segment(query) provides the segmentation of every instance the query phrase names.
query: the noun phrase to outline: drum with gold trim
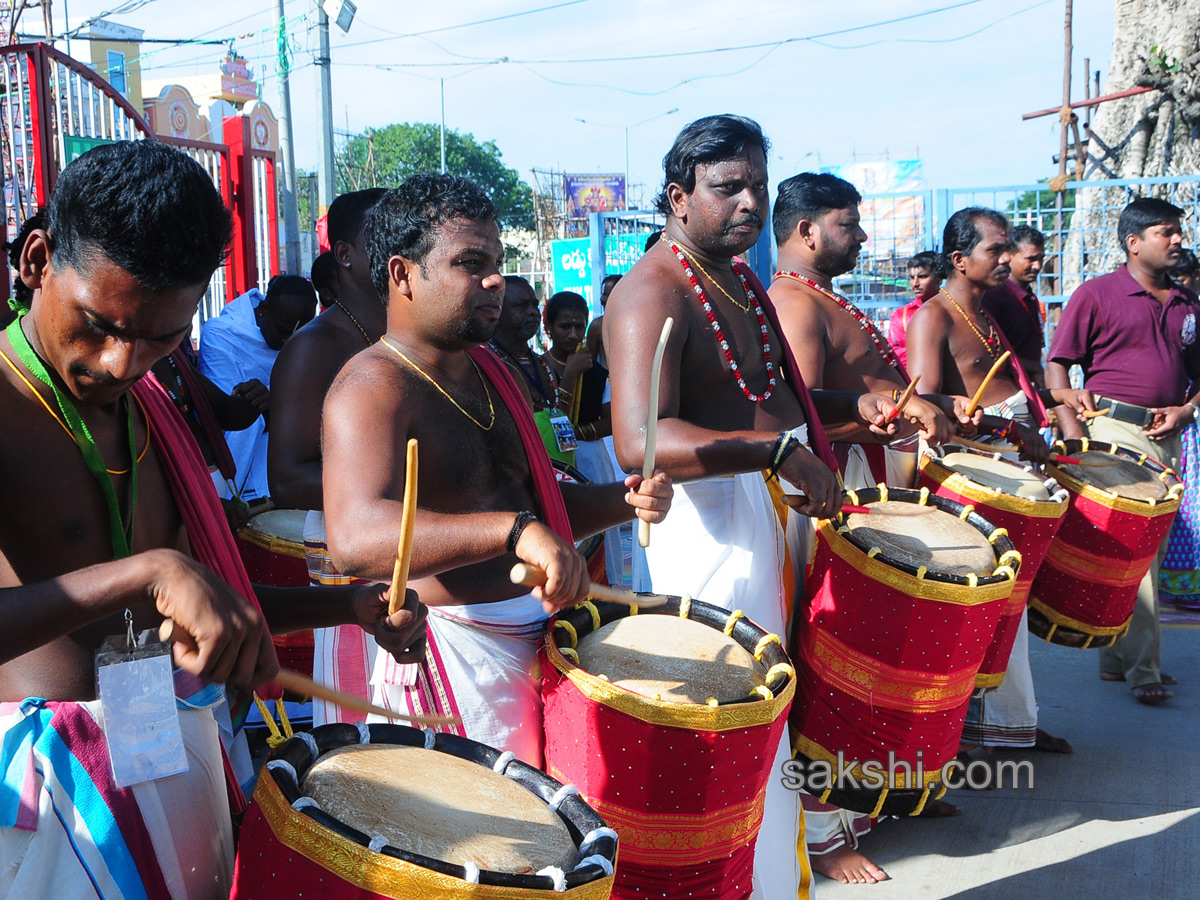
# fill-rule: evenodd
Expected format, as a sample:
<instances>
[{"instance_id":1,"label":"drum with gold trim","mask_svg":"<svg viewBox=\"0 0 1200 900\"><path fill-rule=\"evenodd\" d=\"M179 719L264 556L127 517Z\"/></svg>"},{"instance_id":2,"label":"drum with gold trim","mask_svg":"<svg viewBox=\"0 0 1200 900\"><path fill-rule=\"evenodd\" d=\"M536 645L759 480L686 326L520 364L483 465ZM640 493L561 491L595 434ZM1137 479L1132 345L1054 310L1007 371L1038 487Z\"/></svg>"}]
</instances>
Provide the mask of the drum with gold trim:
<instances>
[{"instance_id":1,"label":"drum with gold trim","mask_svg":"<svg viewBox=\"0 0 1200 900\"><path fill-rule=\"evenodd\" d=\"M279 587L301 587L310 584L303 535L306 510L274 509L253 516L237 535L237 545L251 582ZM313 670L314 639L312 630L305 630L272 637L280 663L287 668L311 675Z\"/></svg>"},{"instance_id":2,"label":"drum with gold trim","mask_svg":"<svg viewBox=\"0 0 1200 900\"><path fill-rule=\"evenodd\" d=\"M502 752L462 737L394 725L333 724L296 735L272 753L261 776L241 832L231 900L287 900L304 897L349 900L428 898L432 900L515 900L553 896L586 900L607 900L612 889L617 837L574 790Z\"/></svg>"},{"instance_id":3,"label":"drum with gold trim","mask_svg":"<svg viewBox=\"0 0 1200 900\"><path fill-rule=\"evenodd\" d=\"M776 635L770 635L743 616L696 600L673 598L662 606L638 610L615 604L593 602L559 614L550 623L542 658L546 763L551 776L578 786L584 797L621 835L621 857L613 897L629 898L746 897L751 893L754 850L762 819L767 782L782 775L772 770L795 688L795 674Z\"/></svg>"},{"instance_id":4,"label":"drum with gold trim","mask_svg":"<svg viewBox=\"0 0 1200 900\"><path fill-rule=\"evenodd\" d=\"M1144 454L1117 445L1083 439L1057 443L1058 451L1087 463L1108 464L1084 466L1058 464L1048 469L1070 494L1070 504L1064 522L1050 547L1032 585L1028 630L1049 642L1079 648L1112 646L1127 630L1134 609L1139 582L1146 575L1179 509L1183 486L1172 471Z\"/></svg>"},{"instance_id":5,"label":"drum with gold trim","mask_svg":"<svg viewBox=\"0 0 1200 900\"><path fill-rule=\"evenodd\" d=\"M825 802L872 816L918 814L930 797L943 792L941 767L955 757L976 676L1020 569L1020 556L1005 533L969 507L928 492L882 487L846 493L847 503L869 506L870 513L840 514L819 524L814 563L806 584L805 604L796 611L797 635L794 647L798 689L790 720L796 761L805 773L805 788ZM839 782L837 772L850 773Z\"/></svg>"},{"instance_id":6,"label":"drum with gold trim","mask_svg":"<svg viewBox=\"0 0 1200 900\"><path fill-rule=\"evenodd\" d=\"M951 444L927 449L921 461L921 484L940 496L972 506L994 524L1004 529L1022 557L1022 565L1012 594L1000 619L995 637L987 650L976 679L977 689L994 689L1002 683L1021 620L1025 615L1033 579L1067 512L1069 494L1052 479L1039 474L1031 465L1007 460L992 454Z\"/></svg>"}]
</instances>

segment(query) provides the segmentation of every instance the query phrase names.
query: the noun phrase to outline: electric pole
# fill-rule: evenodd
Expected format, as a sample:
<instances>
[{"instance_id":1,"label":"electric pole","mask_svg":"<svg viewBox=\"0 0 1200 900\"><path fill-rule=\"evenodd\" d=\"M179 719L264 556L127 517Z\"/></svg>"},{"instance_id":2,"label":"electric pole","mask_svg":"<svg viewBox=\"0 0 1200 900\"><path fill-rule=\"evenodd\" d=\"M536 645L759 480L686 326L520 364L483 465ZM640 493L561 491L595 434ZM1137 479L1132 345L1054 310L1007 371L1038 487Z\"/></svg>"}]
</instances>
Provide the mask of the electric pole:
<instances>
[{"instance_id":1,"label":"electric pole","mask_svg":"<svg viewBox=\"0 0 1200 900\"><path fill-rule=\"evenodd\" d=\"M321 153L318 170L319 195L318 217L325 215L335 196L334 177L335 179L333 136L329 18L323 7L318 5L319 54L316 61L319 76L318 83L320 114L320 127Z\"/></svg>"},{"instance_id":2,"label":"electric pole","mask_svg":"<svg viewBox=\"0 0 1200 900\"><path fill-rule=\"evenodd\" d=\"M290 62L287 50L287 35L283 0L276 0L278 43L278 57L280 105L280 144L283 166L282 195L285 239L285 270L288 274L301 275L301 261L292 122L289 79L290 73Z\"/></svg>"}]
</instances>

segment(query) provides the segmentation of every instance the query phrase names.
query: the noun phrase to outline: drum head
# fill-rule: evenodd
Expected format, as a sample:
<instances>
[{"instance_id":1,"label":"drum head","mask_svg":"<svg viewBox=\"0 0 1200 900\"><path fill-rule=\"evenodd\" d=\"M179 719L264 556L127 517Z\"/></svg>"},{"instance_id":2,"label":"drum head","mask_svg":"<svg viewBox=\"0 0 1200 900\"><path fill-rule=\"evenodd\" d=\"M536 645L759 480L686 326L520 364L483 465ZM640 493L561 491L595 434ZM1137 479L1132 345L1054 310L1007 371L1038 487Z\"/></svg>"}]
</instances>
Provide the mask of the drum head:
<instances>
[{"instance_id":1,"label":"drum head","mask_svg":"<svg viewBox=\"0 0 1200 900\"><path fill-rule=\"evenodd\" d=\"M1130 459L1100 451L1088 451L1074 454L1081 462L1115 463L1115 465L1085 466L1058 464L1060 468L1076 479L1104 491L1108 491L1127 499L1145 501L1151 500L1160 501L1167 497L1169 488L1154 472Z\"/></svg>"},{"instance_id":2,"label":"drum head","mask_svg":"<svg viewBox=\"0 0 1200 900\"><path fill-rule=\"evenodd\" d=\"M1050 493L1046 488L1042 477L1016 463L988 456L961 452L950 452L940 460L942 464L976 483L1013 496L1042 501L1050 501Z\"/></svg>"},{"instance_id":3,"label":"drum head","mask_svg":"<svg viewBox=\"0 0 1200 900\"><path fill-rule=\"evenodd\" d=\"M946 574L964 576L973 573L979 576L992 575L997 565L996 553L984 534L969 524L942 510L912 503L887 501L868 504L872 510L879 509L888 513L852 514L845 518L855 543L861 546L880 548L882 558L915 568L924 566L930 571Z\"/></svg>"},{"instance_id":4,"label":"drum head","mask_svg":"<svg viewBox=\"0 0 1200 900\"><path fill-rule=\"evenodd\" d=\"M273 509L251 517L246 527L260 534L296 544L303 545L303 532L307 511L290 509Z\"/></svg>"},{"instance_id":5,"label":"drum head","mask_svg":"<svg viewBox=\"0 0 1200 900\"><path fill-rule=\"evenodd\" d=\"M512 780L477 764L442 752L398 745L361 744L341 747L319 758L308 771L301 789L329 815L369 836L382 835L391 846L459 865L470 862L486 870L515 874L532 874L550 865L571 870L578 856L568 828L541 799Z\"/></svg>"},{"instance_id":6,"label":"drum head","mask_svg":"<svg viewBox=\"0 0 1200 900\"><path fill-rule=\"evenodd\" d=\"M722 702L745 698L758 686L764 684L765 668L747 651L719 630L689 619L664 615L637 615L620 618L581 638L577 649L581 668L630 691L656 699L686 703L704 704L711 696Z\"/></svg>"}]
</instances>

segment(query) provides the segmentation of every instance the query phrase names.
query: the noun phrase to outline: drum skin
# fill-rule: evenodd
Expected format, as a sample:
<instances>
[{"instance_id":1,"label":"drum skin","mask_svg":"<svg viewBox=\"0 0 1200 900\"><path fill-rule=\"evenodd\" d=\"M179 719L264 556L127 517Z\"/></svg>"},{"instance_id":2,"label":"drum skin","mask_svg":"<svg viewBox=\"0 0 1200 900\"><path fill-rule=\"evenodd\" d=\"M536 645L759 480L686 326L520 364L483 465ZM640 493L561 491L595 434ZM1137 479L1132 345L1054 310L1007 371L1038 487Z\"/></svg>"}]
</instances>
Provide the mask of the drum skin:
<instances>
[{"instance_id":1,"label":"drum skin","mask_svg":"<svg viewBox=\"0 0 1200 900\"><path fill-rule=\"evenodd\" d=\"M1020 556L1006 536L976 512L965 513L961 504L921 491L883 488L846 492L849 504L868 504L884 500L926 504L961 518L992 542L998 566L988 577L949 575L902 567L855 543L840 518L819 523L815 559L806 583L805 601L797 613L797 634L794 647L798 687L790 719L795 757L811 773L815 764L826 765L836 773L839 761L853 772L871 776L859 764L873 762L890 769L895 777L872 784L831 784L823 794L819 782L808 787L821 801L871 815L916 815L942 788L941 767L955 757L977 673L1014 585L1020 566Z\"/></svg>"},{"instance_id":2,"label":"drum skin","mask_svg":"<svg viewBox=\"0 0 1200 900\"><path fill-rule=\"evenodd\" d=\"M964 504L970 504L993 524L1006 530L1015 548L1022 554L1022 564L1013 591L998 622L996 633L986 652L976 678L976 687L985 690L996 688L1002 683L1021 620L1025 616L1032 583L1044 557L1064 520L1068 505L1068 495L1050 479L1043 479L1050 498L1043 500L1017 496L974 481L965 473L956 471L935 452L922 457L920 484L939 496ZM989 457L967 448L948 447L944 451Z\"/></svg>"},{"instance_id":3,"label":"drum skin","mask_svg":"<svg viewBox=\"0 0 1200 900\"><path fill-rule=\"evenodd\" d=\"M231 900L297 900L313 896L329 900L473 900L608 900L614 877L593 861L565 873L565 891L556 892L551 875L511 874L484 871L473 877L461 866L423 856L382 842L373 850L371 837L342 823L314 805L294 807L303 795L297 783L315 760L308 741L296 736L271 753L241 828ZM371 744L397 744L446 752L489 769L504 761L500 751L456 735L426 732L402 725L365 725ZM600 832L607 824L578 796L566 795L557 811L578 845L589 833L594 838L581 857L603 857L610 867L616 858L616 841ZM563 786L522 762L508 762L503 774L549 803ZM363 740L359 728L345 723L317 727L310 733L319 754ZM446 798L447 803L470 806L470 785L463 785L462 790Z\"/></svg>"},{"instance_id":4,"label":"drum skin","mask_svg":"<svg viewBox=\"0 0 1200 900\"><path fill-rule=\"evenodd\" d=\"M1147 572L1178 511L1182 485L1171 470L1137 452L1111 444L1082 439L1057 443L1058 452L1071 456L1083 453L1109 453L1138 464L1168 485L1168 498L1157 502L1121 498L1092 486L1057 465L1047 469L1070 494L1069 509L1032 584L1029 620L1030 633L1052 643L1081 649L1111 646L1127 631L1136 601L1138 585ZM1086 469L1075 468L1086 479Z\"/></svg>"},{"instance_id":5,"label":"drum skin","mask_svg":"<svg viewBox=\"0 0 1200 900\"><path fill-rule=\"evenodd\" d=\"M576 666L574 649L581 637L632 611L626 606L600 602L565 611L551 620L542 656L546 770L556 779L576 785L586 800L620 835L620 854L614 898L743 898L751 894L754 851L769 777L781 777L772 767L795 689L795 674L783 651L778 636L770 636L744 617L708 604L674 598L665 605L636 612L645 615L683 616L724 631L763 664L766 691L737 701L702 704L655 699L621 688Z\"/></svg>"}]
</instances>

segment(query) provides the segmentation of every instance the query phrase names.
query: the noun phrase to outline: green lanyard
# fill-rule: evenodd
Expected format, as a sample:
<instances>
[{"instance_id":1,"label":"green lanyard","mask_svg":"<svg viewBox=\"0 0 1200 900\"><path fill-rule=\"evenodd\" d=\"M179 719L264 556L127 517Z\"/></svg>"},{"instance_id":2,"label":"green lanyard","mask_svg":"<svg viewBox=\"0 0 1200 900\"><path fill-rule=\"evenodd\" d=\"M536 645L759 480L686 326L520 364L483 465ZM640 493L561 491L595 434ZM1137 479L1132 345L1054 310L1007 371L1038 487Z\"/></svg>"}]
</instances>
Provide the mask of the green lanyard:
<instances>
[{"instance_id":1,"label":"green lanyard","mask_svg":"<svg viewBox=\"0 0 1200 900\"><path fill-rule=\"evenodd\" d=\"M6 332L18 357L36 378L52 390L59 408L89 471L99 484L107 506L114 557L118 559L130 556L134 513L137 503L138 467L135 432L132 411L126 399L127 424L131 463L131 496L128 527L123 523L114 485L94 439L75 406L62 392L50 376L43 361L35 353L21 327L22 316L9 324Z\"/></svg>"}]
</instances>

